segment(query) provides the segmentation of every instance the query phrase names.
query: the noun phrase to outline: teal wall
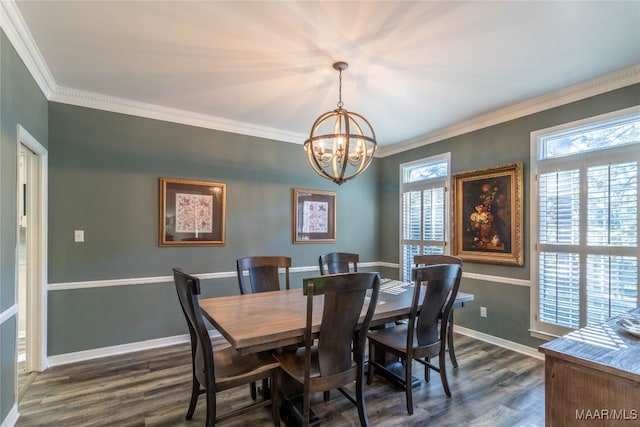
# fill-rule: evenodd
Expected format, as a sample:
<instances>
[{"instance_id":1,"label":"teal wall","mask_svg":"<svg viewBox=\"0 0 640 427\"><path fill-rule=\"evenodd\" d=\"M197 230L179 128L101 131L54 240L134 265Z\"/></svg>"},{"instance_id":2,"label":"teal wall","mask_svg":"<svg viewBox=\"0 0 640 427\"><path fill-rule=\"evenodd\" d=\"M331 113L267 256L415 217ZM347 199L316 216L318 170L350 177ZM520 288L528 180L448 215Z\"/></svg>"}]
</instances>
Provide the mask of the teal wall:
<instances>
[{"instance_id":1,"label":"teal wall","mask_svg":"<svg viewBox=\"0 0 640 427\"><path fill-rule=\"evenodd\" d=\"M380 221L383 226L380 231L380 242L399 242L399 170L400 164L451 151L452 174L471 170L482 169L522 161L524 165L524 246L525 264L521 267L496 265L465 262L464 272L524 280L530 280L531 256L529 249L531 235L530 224L529 188L530 158L530 132L640 104L640 84L631 86L537 113L410 150L382 159L380 167ZM456 323L468 328L521 344L536 347L543 342L529 336L530 302L529 287L464 278L460 290L475 294L475 301L466 309L456 311ZM399 259L398 245L384 245L380 246L381 261L397 263ZM487 307L488 318L480 318L479 306Z\"/></svg>"},{"instance_id":2,"label":"teal wall","mask_svg":"<svg viewBox=\"0 0 640 427\"><path fill-rule=\"evenodd\" d=\"M319 177L308 166L302 145L268 140L51 102L49 106L49 284L117 279L133 282L135 278L170 276L173 266L195 273L217 273L234 272L236 259L244 256L269 254L291 256L293 267L316 267L319 254L331 251L358 252L362 262L378 261L377 159L363 175L340 186ZM49 291L49 355L55 355L187 333L172 282L96 288L78 284L75 289ZM184 178L226 183L227 197L226 244L222 247L158 247L159 177ZM335 244L292 244L292 195L294 187L335 191L337 198L337 240ZM227 278L205 281L205 296L238 294L237 281ZM73 242L73 230L85 230L85 243ZM292 286L299 286L303 275L293 275Z\"/></svg>"},{"instance_id":3,"label":"teal wall","mask_svg":"<svg viewBox=\"0 0 640 427\"><path fill-rule=\"evenodd\" d=\"M48 128L47 101L7 38L4 32L0 30L0 313L6 312L16 304L16 277L17 209L16 203L17 185L17 124L21 125L46 148L48 143ZM0 325L0 425L16 402L14 387L16 371L15 357L16 329L16 320L14 315Z\"/></svg>"}]
</instances>

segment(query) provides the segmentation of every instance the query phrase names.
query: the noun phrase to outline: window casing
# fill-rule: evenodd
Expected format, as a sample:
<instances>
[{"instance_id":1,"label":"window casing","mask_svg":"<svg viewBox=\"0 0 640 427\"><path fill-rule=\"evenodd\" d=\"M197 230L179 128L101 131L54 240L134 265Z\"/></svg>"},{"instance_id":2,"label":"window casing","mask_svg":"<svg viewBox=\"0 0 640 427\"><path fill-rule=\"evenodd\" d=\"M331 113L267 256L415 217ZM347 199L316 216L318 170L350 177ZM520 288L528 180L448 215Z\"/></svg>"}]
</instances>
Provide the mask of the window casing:
<instances>
[{"instance_id":1,"label":"window casing","mask_svg":"<svg viewBox=\"0 0 640 427\"><path fill-rule=\"evenodd\" d=\"M448 248L449 212L450 199L448 193L448 183L450 179L450 153L444 154L400 165L400 250L401 280L407 281L411 280L411 270L413 266L413 256L420 254L445 254Z\"/></svg>"},{"instance_id":2,"label":"window casing","mask_svg":"<svg viewBox=\"0 0 640 427\"><path fill-rule=\"evenodd\" d=\"M640 236L638 227L640 158L640 110L633 108L532 133L532 187L531 204L536 210L531 220L532 240L532 269L531 328L533 334L558 336L579 328L602 321L638 306L639 300L638 284L640 251Z\"/></svg>"}]
</instances>

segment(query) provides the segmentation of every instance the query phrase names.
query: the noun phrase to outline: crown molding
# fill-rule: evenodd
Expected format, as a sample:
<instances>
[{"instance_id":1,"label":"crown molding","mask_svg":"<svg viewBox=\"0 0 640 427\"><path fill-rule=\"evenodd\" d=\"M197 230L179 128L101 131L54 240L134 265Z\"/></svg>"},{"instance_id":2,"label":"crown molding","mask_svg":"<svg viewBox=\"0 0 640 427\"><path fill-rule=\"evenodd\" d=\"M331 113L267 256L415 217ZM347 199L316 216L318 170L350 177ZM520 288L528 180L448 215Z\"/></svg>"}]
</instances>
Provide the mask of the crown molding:
<instances>
[{"instance_id":1,"label":"crown molding","mask_svg":"<svg viewBox=\"0 0 640 427\"><path fill-rule=\"evenodd\" d=\"M307 137L303 134L285 131L279 129L261 126L183 110L116 97L59 86L54 90L49 98L50 101L136 116L216 130L298 144L302 144Z\"/></svg>"},{"instance_id":2,"label":"crown molding","mask_svg":"<svg viewBox=\"0 0 640 427\"><path fill-rule=\"evenodd\" d=\"M7 36L14 48L46 98L49 99L56 87L55 81L27 27L16 5L14 0L2 0L0 3L0 26Z\"/></svg>"},{"instance_id":3,"label":"crown molding","mask_svg":"<svg viewBox=\"0 0 640 427\"><path fill-rule=\"evenodd\" d=\"M395 144L387 148L380 148L378 157L385 157L453 137L543 111L634 84L640 83L640 64L636 64L591 80L574 85L500 109L490 112L409 140Z\"/></svg>"}]
</instances>

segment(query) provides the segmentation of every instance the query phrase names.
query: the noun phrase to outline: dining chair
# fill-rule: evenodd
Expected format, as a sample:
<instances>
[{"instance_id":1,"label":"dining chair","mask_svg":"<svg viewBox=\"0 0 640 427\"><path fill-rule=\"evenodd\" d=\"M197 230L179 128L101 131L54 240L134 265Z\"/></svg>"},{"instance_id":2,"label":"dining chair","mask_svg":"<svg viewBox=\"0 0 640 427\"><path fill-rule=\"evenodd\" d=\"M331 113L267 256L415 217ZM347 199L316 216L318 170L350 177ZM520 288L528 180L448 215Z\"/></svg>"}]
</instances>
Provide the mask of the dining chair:
<instances>
[{"instance_id":1,"label":"dining chair","mask_svg":"<svg viewBox=\"0 0 640 427\"><path fill-rule=\"evenodd\" d=\"M353 272L357 272L357 265L359 261L359 255L355 253L336 252L324 254L319 256L319 269L321 275L325 275L325 270L327 274L332 274Z\"/></svg>"},{"instance_id":2,"label":"dining chair","mask_svg":"<svg viewBox=\"0 0 640 427\"><path fill-rule=\"evenodd\" d=\"M280 290L280 269L284 269L285 285L286 290L290 288L289 270L291 266L291 258L283 256L251 256L238 259L236 263L237 265L237 277L241 294Z\"/></svg>"},{"instance_id":3,"label":"dining chair","mask_svg":"<svg viewBox=\"0 0 640 427\"><path fill-rule=\"evenodd\" d=\"M363 389L364 377L364 355L366 335L376 306L379 292L380 280L378 273L364 272L355 272L316 277L303 280L303 290L307 296L306 326L304 333L305 346L296 350L284 352L276 355L281 367L281 373L291 378L303 387L303 426L309 426L310 403L311 393L322 392L336 388L357 407L361 426L369 426ZM313 327L313 316L314 304L322 306L322 316L316 341ZM342 387L355 381L356 399ZM359 321L368 296L368 305L362 322Z\"/></svg>"},{"instance_id":4,"label":"dining chair","mask_svg":"<svg viewBox=\"0 0 640 427\"><path fill-rule=\"evenodd\" d=\"M236 263L237 267L237 277L241 294L255 293L271 291L277 291L281 289L280 280L280 269L284 269L285 289L290 289L290 279L289 270L291 266L291 258L283 256L251 256L238 259ZM250 383L250 396L255 400L257 397L257 388L255 382ZM265 378L263 381L263 392L266 392L268 388L268 382Z\"/></svg>"},{"instance_id":5,"label":"dining chair","mask_svg":"<svg viewBox=\"0 0 640 427\"><path fill-rule=\"evenodd\" d=\"M434 254L430 254L426 255L415 255L413 260L416 267L439 264L457 264L463 267L463 259L457 256ZM457 359L455 355L453 337L454 319L453 321L454 311L452 308L447 324L447 351L449 354L452 365L454 368L458 368ZM453 294L450 296L455 300L457 295Z\"/></svg>"},{"instance_id":6,"label":"dining chair","mask_svg":"<svg viewBox=\"0 0 640 427\"><path fill-rule=\"evenodd\" d=\"M242 356L231 345L214 351L209 336L198 300L200 292L200 283L198 278L185 273L177 268L173 268L174 281L182 310L187 322L191 343L192 369L192 392L186 418L191 421L196 407L199 395L206 394L206 427L213 426L217 423L248 411L271 405L272 419L275 426L280 427L279 402L279 363L270 353L259 353ZM218 415L216 409L216 396L219 392L254 382L262 379L271 379L271 397Z\"/></svg>"},{"instance_id":7,"label":"dining chair","mask_svg":"<svg viewBox=\"0 0 640 427\"><path fill-rule=\"evenodd\" d=\"M449 298L450 293L456 293L459 286L461 275L461 267L456 264L441 264L412 269L412 273L414 285L414 293L408 323L397 325L392 328L368 331L369 345L369 354L373 354L376 348L392 354L401 359L405 368L403 385L405 390L407 410L409 414L413 414L412 381L412 361L415 360L425 366L425 380L429 381L427 374L430 368L439 372L444 390L447 396L451 396L446 374L445 357L446 323L439 323L442 313L448 317L454 302L454 298ZM367 381L370 385L376 368L385 369L384 365L370 358ZM439 356L439 365L435 366L429 360L435 356ZM421 303L421 293L425 294Z\"/></svg>"}]
</instances>

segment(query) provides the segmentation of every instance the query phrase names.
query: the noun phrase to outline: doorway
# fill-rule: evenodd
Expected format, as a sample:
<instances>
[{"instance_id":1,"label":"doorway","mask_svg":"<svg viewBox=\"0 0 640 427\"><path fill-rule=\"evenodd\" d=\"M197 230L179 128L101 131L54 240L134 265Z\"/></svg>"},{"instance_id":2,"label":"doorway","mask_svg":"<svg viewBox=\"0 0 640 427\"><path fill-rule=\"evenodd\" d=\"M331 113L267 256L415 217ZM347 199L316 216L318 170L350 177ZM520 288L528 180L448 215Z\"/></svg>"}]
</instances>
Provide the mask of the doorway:
<instances>
[{"instance_id":1,"label":"doorway","mask_svg":"<svg viewBox=\"0 0 640 427\"><path fill-rule=\"evenodd\" d=\"M48 152L31 134L18 124L17 175L17 224L18 252L16 256L18 321L17 322L17 360L18 378L31 372L45 370L47 366L46 344L47 260L46 254L47 240L47 170Z\"/></svg>"}]
</instances>

